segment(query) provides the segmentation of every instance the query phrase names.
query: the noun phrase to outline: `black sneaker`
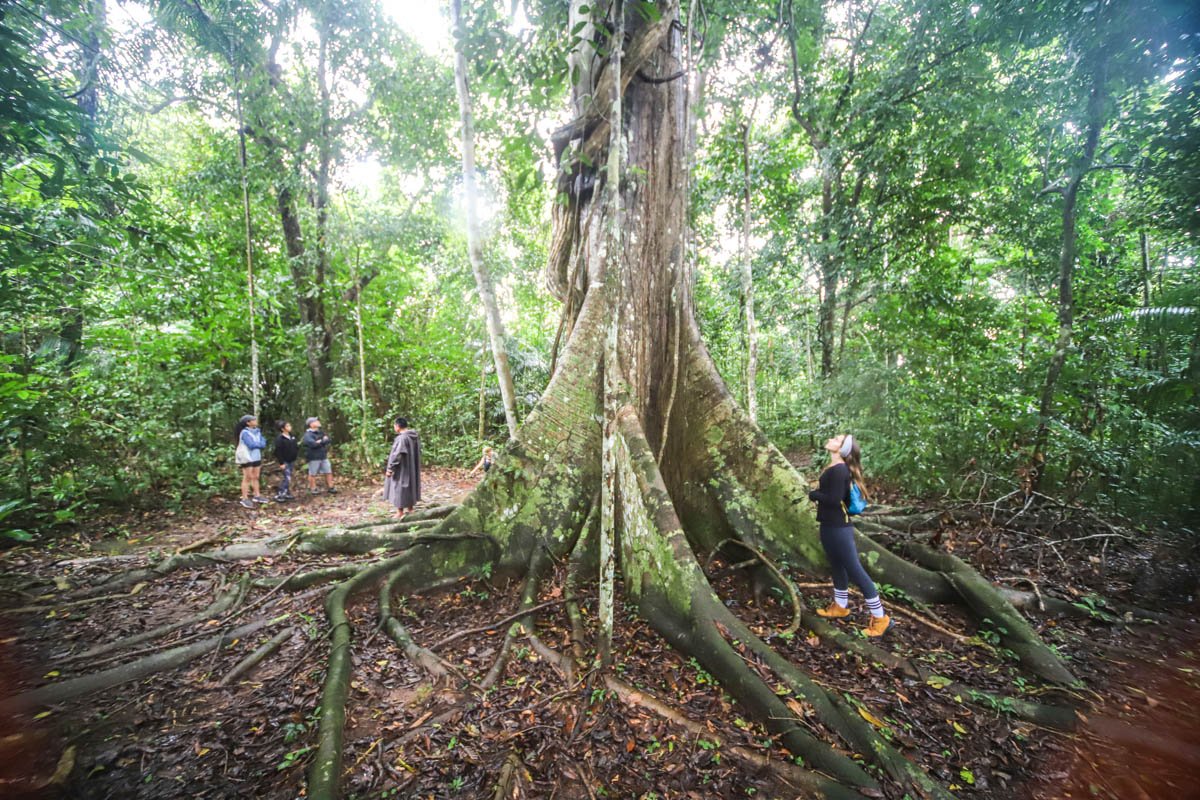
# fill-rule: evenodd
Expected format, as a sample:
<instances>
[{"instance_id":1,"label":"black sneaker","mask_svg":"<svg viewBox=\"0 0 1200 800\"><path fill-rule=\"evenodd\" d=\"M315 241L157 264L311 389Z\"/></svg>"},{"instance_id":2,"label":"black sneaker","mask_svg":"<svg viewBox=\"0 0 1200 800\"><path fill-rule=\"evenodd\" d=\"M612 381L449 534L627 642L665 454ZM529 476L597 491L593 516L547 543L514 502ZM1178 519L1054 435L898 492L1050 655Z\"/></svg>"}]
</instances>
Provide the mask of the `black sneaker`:
<instances>
[{"instance_id":1,"label":"black sneaker","mask_svg":"<svg viewBox=\"0 0 1200 800\"><path fill-rule=\"evenodd\" d=\"M272 499L277 503L282 503L287 501L288 497L282 494L278 494Z\"/></svg>"},{"instance_id":2,"label":"black sneaker","mask_svg":"<svg viewBox=\"0 0 1200 800\"><path fill-rule=\"evenodd\" d=\"M240 505L245 508L250 509L256 508L256 504L252 500L247 498L240 499Z\"/></svg>"},{"instance_id":3,"label":"black sneaker","mask_svg":"<svg viewBox=\"0 0 1200 800\"><path fill-rule=\"evenodd\" d=\"M338 494L338 490L334 487L330 487L327 491L328 494Z\"/></svg>"},{"instance_id":4,"label":"black sneaker","mask_svg":"<svg viewBox=\"0 0 1200 800\"><path fill-rule=\"evenodd\" d=\"M296 499L292 493L288 492L284 494L283 493L282 498L287 501L291 501Z\"/></svg>"}]
</instances>

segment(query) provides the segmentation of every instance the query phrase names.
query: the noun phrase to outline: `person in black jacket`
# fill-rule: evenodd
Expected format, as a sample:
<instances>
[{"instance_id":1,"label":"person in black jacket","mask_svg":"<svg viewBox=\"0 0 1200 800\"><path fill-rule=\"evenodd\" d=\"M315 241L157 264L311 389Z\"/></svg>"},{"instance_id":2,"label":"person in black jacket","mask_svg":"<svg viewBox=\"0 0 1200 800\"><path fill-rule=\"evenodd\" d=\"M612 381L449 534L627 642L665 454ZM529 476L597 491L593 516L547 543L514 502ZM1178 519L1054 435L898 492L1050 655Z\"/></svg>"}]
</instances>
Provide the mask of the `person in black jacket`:
<instances>
[{"instance_id":1,"label":"person in black jacket","mask_svg":"<svg viewBox=\"0 0 1200 800\"><path fill-rule=\"evenodd\" d=\"M859 445L851 434L832 437L824 445L830 456L830 465L820 475L817 489L810 491L809 499L817 503L817 517L820 527L820 539L830 564L834 588L834 602L817 612L821 617L840 618L848 616L848 584L851 579L860 587L871 614L870 623L864 631L867 636L881 637L891 625L891 618L885 613L875 585L860 562L855 541L855 532L848 509L851 482L855 482L865 497L867 493L861 466Z\"/></svg>"},{"instance_id":2,"label":"person in black jacket","mask_svg":"<svg viewBox=\"0 0 1200 800\"><path fill-rule=\"evenodd\" d=\"M289 421L278 421L277 426L279 434L275 441L274 453L282 471L282 479L275 498L276 502L283 502L295 499L290 490L290 485L299 451L298 445L292 434L292 427Z\"/></svg>"}]
</instances>

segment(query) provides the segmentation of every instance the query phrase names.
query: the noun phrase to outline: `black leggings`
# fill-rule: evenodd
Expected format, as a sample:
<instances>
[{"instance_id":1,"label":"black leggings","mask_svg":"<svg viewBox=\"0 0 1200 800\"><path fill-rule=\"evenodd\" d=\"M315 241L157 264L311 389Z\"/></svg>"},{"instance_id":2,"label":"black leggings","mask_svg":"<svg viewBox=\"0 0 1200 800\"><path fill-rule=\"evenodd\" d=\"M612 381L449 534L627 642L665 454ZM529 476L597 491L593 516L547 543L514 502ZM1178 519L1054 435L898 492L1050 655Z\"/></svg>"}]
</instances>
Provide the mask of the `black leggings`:
<instances>
[{"instance_id":1,"label":"black leggings","mask_svg":"<svg viewBox=\"0 0 1200 800\"><path fill-rule=\"evenodd\" d=\"M864 598L872 598L877 596L877 588L860 563L854 536L855 532L853 525L820 523L820 539L830 564L831 573L835 589L845 591L848 587L848 583L851 579L862 591Z\"/></svg>"}]
</instances>

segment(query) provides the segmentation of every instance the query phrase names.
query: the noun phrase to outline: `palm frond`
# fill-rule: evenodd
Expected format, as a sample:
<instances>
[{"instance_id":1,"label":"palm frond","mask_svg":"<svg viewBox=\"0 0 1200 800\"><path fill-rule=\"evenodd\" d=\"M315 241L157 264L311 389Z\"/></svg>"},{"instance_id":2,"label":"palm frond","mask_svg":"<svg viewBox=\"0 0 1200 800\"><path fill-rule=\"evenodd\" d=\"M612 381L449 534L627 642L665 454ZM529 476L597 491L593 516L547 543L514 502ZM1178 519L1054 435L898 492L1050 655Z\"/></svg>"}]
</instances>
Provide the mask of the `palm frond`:
<instances>
[{"instance_id":1,"label":"palm frond","mask_svg":"<svg viewBox=\"0 0 1200 800\"><path fill-rule=\"evenodd\" d=\"M1197 307L1189 306L1163 306L1159 307L1144 307L1115 313L1100 319L1099 323L1108 324L1122 320L1137 320L1162 321L1171 318L1178 318L1196 315L1200 311Z\"/></svg>"}]
</instances>

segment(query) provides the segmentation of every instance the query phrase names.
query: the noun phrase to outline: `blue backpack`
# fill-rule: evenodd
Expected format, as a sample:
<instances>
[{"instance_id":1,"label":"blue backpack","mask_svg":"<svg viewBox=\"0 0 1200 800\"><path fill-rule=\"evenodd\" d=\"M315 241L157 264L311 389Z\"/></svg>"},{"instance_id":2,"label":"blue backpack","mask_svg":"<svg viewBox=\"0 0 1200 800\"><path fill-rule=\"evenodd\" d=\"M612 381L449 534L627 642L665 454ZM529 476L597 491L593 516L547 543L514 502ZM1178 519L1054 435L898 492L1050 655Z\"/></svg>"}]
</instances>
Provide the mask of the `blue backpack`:
<instances>
[{"instance_id":1,"label":"blue backpack","mask_svg":"<svg viewBox=\"0 0 1200 800\"><path fill-rule=\"evenodd\" d=\"M855 482L851 481L849 492L849 501L847 505L847 511L849 515L861 515L867 507L867 502L860 488Z\"/></svg>"}]
</instances>

